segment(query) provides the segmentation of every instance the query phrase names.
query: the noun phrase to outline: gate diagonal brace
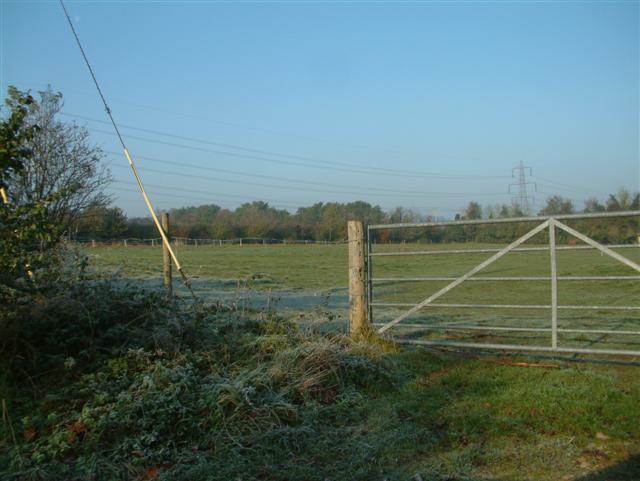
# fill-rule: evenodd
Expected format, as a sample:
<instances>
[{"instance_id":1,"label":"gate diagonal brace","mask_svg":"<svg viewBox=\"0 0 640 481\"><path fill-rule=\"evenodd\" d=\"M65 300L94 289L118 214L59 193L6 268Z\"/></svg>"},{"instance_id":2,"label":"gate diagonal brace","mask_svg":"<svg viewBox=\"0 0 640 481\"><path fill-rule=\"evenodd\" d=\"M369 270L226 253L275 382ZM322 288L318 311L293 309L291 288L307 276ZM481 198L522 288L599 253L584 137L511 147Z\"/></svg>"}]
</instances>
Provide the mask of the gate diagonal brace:
<instances>
[{"instance_id":1,"label":"gate diagonal brace","mask_svg":"<svg viewBox=\"0 0 640 481\"><path fill-rule=\"evenodd\" d=\"M599 250L603 253L624 264L639 272L640 272L640 266L634 262L609 248L601 244L587 236L577 231L557 220L551 219L554 225L584 242Z\"/></svg>"},{"instance_id":2,"label":"gate diagonal brace","mask_svg":"<svg viewBox=\"0 0 640 481\"><path fill-rule=\"evenodd\" d=\"M427 305L431 303L471 277L475 274L500 258L518 246L545 229L550 226L550 220L545 221L530 231L471 270L458 278L437 292L404 313L394 319L380 328L377 332L381 334Z\"/></svg>"}]
</instances>

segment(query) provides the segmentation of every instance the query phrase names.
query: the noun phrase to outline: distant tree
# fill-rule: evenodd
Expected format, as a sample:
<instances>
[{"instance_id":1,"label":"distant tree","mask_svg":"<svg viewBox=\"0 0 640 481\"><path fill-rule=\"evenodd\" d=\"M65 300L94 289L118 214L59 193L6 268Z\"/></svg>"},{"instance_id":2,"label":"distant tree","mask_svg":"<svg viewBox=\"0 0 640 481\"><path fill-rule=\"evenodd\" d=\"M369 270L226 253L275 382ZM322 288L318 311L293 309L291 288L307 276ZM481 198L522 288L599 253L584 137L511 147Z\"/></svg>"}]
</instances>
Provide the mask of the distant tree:
<instances>
[{"instance_id":1,"label":"distant tree","mask_svg":"<svg viewBox=\"0 0 640 481\"><path fill-rule=\"evenodd\" d=\"M547 198L546 203L539 213L539 215L545 215L549 216L552 215L571 214L575 212L574 206L572 201L563 197L558 195L554 195Z\"/></svg>"},{"instance_id":2,"label":"distant tree","mask_svg":"<svg viewBox=\"0 0 640 481\"><path fill-rule=\"evenodd\" d=\"M509 213L508 217L522 217L526 215L526 214L516 202L512 202L512 203L509 209Z\"/></svg>"},{"instance_id":3,"label":"distant tree","mask_svg":"<svg viewBox=\"0 0 640 481\"><path fill-rule=\"evenodd\" d=\"M281 225L288 221L289 213L284 210L279 210L269 206L268 202L259 201L255 201L250 203L246 203L237 208L234 213L239 228L245 237L251 237L265 238L269 237L277 237Z\"/></svg>"},{"instance_id":4,"label":"distant tree","mask_svg":"<svg viewBox=\"0 0 640 481\"><path fill-rule=\"evenodd\" d=\"M505 203L486 206L484 210L485 217L490 219L495 218L499 218L520 217L524 215L517 203L514 202L509 205Z\"/></svg>"},{"instance_id":5,"label":"distant tree","mask_svg":"<svg viewBox=\"0 0 640 481\"><path fill-rule=\"evenodd\" d=\"M46 215L53 222L58 224L65 231L81 212L93 205L106 205L109 199L104 190L111 180L108 169L100 163L104 155L100 148L90 144L88 130L75 124L64 123L56 119L63 106L61 94L48 89L39 93L39 100L30 102L26 107L25 123L30 126L37 126L30 138L25 140L24 147L30 151L31 155L25 158L21 170L12 172L5 181L12 204L25 205L50 199L46 204ZM25 94L11 85L5 104L11 110L17 108Z\"/></svg>"},{"instance_id":6,"label":"distant tree","mask_svg":"<svg viewBox=\"0 0 640 481\"><path fill-rule=\"evenodd\" d=\"M416 223L422 221L422 216L414 210L399 206L390 212L388 219L389 223Z\"/></svg>"},{"instance_id":7,"label":"distant tree","mask_svg":"<svg viewBox=\"0 0 640 481\"><path fill-rule=\"evenodd\" d=\"M606 211L617 211L632 210L640 208L640 193L632 194L625 188L621 188L616 195L610 194L606 204Z\"/></svg>"},{"instance_id":8,"label":"distant tree","mask_svg":"<svg viewBox=\"0 0 640 481\"><path fill-rule=\"evenodd\" d=\"M487 205L483 210L485 214L488 219L492 219L496 217L499 211L499 205L496 209L496 206L492 205Z\"/></svg>"},{"instance_id":9,"label":"distant tree","mask_svg":"<svg viewBox=\"0 0 640 481\"><path fill-rule=\"evenodd\" d=\"M319 228L315 237L318 240L327 240L332 241L338 239L342 239L346 237L346 223L344 207L340 204L336 203L328 203L323 206Z\"/></svg>"},{"instance_id":10,"label":"distant tree","mask_svg":"<svg viewBox=\"0 0 640 481\"><path fill-rule=\"evenodd\" d=\"M596 198L592 197L585 200L584 204L585 206L583 210L584 213L594 213L603 212L606 210L605 206L600 203Z\"/></svg>"},{"instance_id":11,"label":"distant tree","mask_svg":"<svg viewBox=\"0 0 640 481\"><path fill-rule=\"evenodd\" d=\"M323 209L324 205L322 202L318 202L309 207L303 207L298 209L292 221L294 225L292 234L294 238L302 240L313 239L318 238L318 228L322 222Z\"/></svg>"},{"instance_id":12,"label":"distant tree","mask_svg":"<svg viewBox=\"0 0 640 481\"><path fill-rule=\"evenodd\" d=\"M391 223L418 223L423 220L422 216L414 210L399 206L389 213L387 222ZM404 240L409 241L413 241L418 239L420 235L427 236L428 234L423 231L415 229L408 228L399 230L395 229L389 232L389 239L393 241Z\"/></svg>"},{"instance_id":13,"label":"distant tree","mask_svg":"<svg viewBox=\"0 0 640 481\"><path fill-rule=\"evenodd\" d=\"M205 205L195 206L172 209L169 212L172 222L177 225L179 224L192 225L196 224L209 225L213 223L217 214L221 208L215 204L207 204Z\"/></svg>"},{"instance_id":14,"label":"distant tree","mask_svg":"<svg viewBox=\"0 0 640 481\"><path fill-rule=\"evenodd\" d=\"M236 237L236 227L234 214L229 209L221 209L216 215L210 230L214 238L219 239L226 239Z\"/></svg>"},{"instance_id":15,"label":"distant tree","mask_svg":"<svg viewBox=\"0 0 640 481\"><path fill-rule=\"evenodd\" d=\"M465 211L464 218L470 220L482 219L482 209L479 203L474 201L470 201Z\"/></svg>"},{"instance_id":16,"label":"distant tree","mask_svg":"<svg viewBox=\"0 0 640 481\"><path fill-rule=\"evenodd\" d=\"M158 236L157 230L151 218L149 217L143 217L141 218L129 218L127 222L127 228L123 236L135 238L154 238Z\"/></svg>"},{"instance_id":17,"label":"distant tree","mask_svg":"<svg viewBox=\"0 0 640 481\"><path fill-rule=\"evenodd\" d=\"M344 204L346 216L346 220L360 220L365 224L373 224L380 223L384 220L385 215L380 206L370 204L370 203L362 201L357 201Z\"/></svg>"},{"instance_id":18,"label":"distant tree","mask_svg":"<svg viewBox=\"0 0 640 481\"><path fill-rule=\"evenodd\" d=\"M77 220L74 227L74 234L76 238L97 239L97 240L114 239L121 237L127 230L127 217L119 207L106 207L102 205L93 205L84 210Z\"/></svg>"},{"instance_id":19,"label":"distant tree","mask_svg":"<svg viewBox=\"0 0 640 481\"><path fill-rule=\"evenodd\" d=\"M211 237L211 227L208 225L199 223L189 226L186 232L186 237L194 239L202 239Z\"/></svg>"}]
</instances>

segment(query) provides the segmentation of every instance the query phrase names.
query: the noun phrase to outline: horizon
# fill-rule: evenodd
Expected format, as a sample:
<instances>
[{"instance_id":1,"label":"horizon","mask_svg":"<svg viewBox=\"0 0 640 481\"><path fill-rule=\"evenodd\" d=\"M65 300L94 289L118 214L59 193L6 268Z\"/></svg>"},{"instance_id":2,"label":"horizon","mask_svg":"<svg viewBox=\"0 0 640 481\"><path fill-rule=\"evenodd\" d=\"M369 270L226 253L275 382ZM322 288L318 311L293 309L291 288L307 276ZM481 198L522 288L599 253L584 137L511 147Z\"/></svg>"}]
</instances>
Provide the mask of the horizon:
<instances>
[{"instance_id":1,"label":"horizon","mask_svg":"<svg viewBox=\"0 0 640 481\"><path fill-rule=\"evenodd\" d=\"M71 2L66 6L157 210L212 204L233 210L246 201L262 200L291 212L315 203L365 201L389 211L399 205L426 215L451 218L473 200L483 205L510 204L514 195L512 169L522 162L533 170L526 180L536 185L532 213L538 213L546 197L557 194L572 200L577 210L592 196L603 202L622 187L636 193L640 186L639 3L615 2L577 3L331 4L118 3L104 4ZM115 181L108 191L118 196L116 203L130 218L149 215L119 148L58 3L4 1L0 2L2 34L0 85L4 96L9 85L38 92L48 85L65 96L64 119L88 127L93 142L105 149Z\"/></svg>"}]
</instances>

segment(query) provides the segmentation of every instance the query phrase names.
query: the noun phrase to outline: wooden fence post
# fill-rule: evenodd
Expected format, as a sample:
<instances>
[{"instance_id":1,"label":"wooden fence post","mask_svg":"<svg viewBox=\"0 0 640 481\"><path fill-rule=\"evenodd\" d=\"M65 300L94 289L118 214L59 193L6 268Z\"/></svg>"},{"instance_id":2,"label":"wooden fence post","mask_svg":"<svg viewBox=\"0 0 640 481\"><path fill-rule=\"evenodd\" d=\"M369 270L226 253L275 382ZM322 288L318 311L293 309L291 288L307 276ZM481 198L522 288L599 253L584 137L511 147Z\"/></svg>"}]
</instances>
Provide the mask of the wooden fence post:
<instances>
[{"instance_id":1,"label":"wooden fence post","mask_svg":"<svg viewBox=\"0 0 640 481\"><path fill-rule=\"evenodd\" d=\"M164 286L167 291L168 296L172 296L172 269L171 258L169 250L166 244L163 241L163 270ZM162 213L161 219L162 227L168 239L170 239L170 232L169 213Z\"/></svg>"},{"instance_id":2,"label":"wooden fence post","mask_svg":"<svg viewBox=\"0 0 640 481\"><path fill-rule=\"evenodd\" d=\"M362 222L358 221L348 221L349 267L349 283L350 335L357 335L364 332L368 327L366 298L365 297L365 263L364 240L364 231Z\"/></svg>"}]
</instances>

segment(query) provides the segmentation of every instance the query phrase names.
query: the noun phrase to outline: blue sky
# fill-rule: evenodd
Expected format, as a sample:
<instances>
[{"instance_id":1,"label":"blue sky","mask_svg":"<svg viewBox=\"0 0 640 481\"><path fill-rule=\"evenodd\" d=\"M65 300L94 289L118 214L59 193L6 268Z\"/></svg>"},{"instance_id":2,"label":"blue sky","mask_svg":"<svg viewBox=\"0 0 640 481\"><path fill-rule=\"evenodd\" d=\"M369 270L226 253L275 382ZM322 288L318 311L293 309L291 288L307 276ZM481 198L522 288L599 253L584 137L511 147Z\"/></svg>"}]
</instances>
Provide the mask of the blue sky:
<instances>
[{"instance_id":1,"label":"blue sky","mask_svg":"<svg viewBox=\"0 0 640 481\"><path fill-rule=\"evenodd\" d=\"M202 140L209 144L122 127L124 137L138 163L157 208L213 202L232 208L246 200L264 199L285 209L318 201L366 200L389 209L399 204L426 213L450 216L473 199L484 205L512 201L508 189L512 168L521 161L532 168L538 208L547 195L558 193L575 200L579 208L587 196L602 198L624 186L634 191L640 187L639 9L638 2L358 3L68 2L67 7L119 124ZM107 120L58 2L1 1L1 59L0 86L4 94L8 85L39 90L49 84L64 94L66 118L90 128L93 141L106 149L115 180L116 203L132 216L146 213L114 136L108 125L80 118Z\"/></svg>"}]
</instances>

